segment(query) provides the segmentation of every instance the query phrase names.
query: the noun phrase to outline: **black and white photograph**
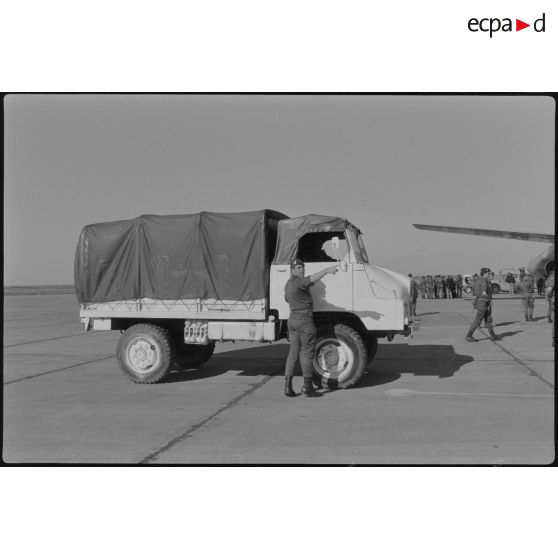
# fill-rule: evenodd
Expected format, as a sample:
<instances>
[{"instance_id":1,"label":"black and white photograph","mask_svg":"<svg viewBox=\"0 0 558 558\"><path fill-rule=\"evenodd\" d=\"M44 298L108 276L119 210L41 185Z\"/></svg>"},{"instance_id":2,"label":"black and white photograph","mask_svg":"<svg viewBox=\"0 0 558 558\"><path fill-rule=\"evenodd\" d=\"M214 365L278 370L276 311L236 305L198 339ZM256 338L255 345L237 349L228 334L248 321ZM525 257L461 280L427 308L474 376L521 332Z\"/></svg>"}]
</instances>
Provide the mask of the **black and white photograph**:
<instances>
[{"instance_id":1,"label":"black and white photograph","mask_svg":"<svg viewBox=\"0 0 558 558\"><path fill-rule=\"evenodd\" d=\"M554 274L556 163L556 15L550 2L382 2L374 1L191 1L3 2L0 38L4 278L0 489L3 556L72 558L180 556L207 557L363 556L448 558L547 556L553 549L556 448Z\"/></svg>"},{"instance_id":2,"label":"black and white photograph","mask_svg":"<svg viewBox=\"0 0 558 558\"><path fill-rule=\"evenodd\" d=\"M13 465L548 465L555 460L554 338L555 98L547 94L8 94L4 98L4 249L3 462Z\"/></svg>"}]
</instances>

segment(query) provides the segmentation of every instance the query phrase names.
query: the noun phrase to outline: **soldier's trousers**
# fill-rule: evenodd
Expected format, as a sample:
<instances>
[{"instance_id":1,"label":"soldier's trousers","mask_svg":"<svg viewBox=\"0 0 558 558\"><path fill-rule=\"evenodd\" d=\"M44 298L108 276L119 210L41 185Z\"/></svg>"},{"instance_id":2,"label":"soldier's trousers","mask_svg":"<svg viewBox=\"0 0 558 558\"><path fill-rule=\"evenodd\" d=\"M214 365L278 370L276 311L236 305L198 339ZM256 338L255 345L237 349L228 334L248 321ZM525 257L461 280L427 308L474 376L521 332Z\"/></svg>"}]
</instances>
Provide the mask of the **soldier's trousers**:
<instances>
[{"instance_id":1,"label":"soldier's trousers","mask_svg":"<svg viewBox=\"0 0 558 558\"><path fill-rule=\"evenodd\" d=\"M474 331L478 328L482 321L485 320L486 322L486 326L490 335L494 335L493 323L491 311L492 309L491 304L483 304L479 302L477 304L477 310L472 324L467 334L468 337L473 335Z\"/></svg>"},{"instance_id":2,"label":"soldier's trousers","mask_svg":"<svg viewBox=\"0 0 558 558\"><path fill-rule=\"evenodd\" d=\"M532 319L533 317L534 305L534 298L531 294L531 296L524 297L522 298L522 302L524 313L525 319Z\"/></svg>"},{"instance_id":3,"label":"soldier's trousers","mask_svg":"<svg viewBox=\"0 0 558 558\"><path fill-rule=\"evenodd\" d=\"M288 321L288 327L290 347L286 363L285 374L286 377L293 376L296 364L300 356L300 362L304 378L312 378L313 362L317 334L311 310L304 314L291 314Z\"/></svg>"}]
</instances>

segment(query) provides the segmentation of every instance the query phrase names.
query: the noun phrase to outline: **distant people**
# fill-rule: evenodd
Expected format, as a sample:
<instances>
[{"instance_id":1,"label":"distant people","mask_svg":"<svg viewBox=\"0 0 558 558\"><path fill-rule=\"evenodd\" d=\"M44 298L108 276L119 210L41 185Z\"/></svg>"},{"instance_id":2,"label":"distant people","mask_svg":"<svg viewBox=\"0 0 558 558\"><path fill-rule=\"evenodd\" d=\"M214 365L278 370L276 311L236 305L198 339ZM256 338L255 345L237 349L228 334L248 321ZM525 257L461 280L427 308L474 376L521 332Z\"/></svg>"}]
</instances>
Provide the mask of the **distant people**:
<instances>
[{"instance_id":1,"label":"distant people","mask_svg":"<svg viewBox=\"0 0 558 558\"><path fill-rule=\"evenodd\" d=\"M439 275L436 275L434 279L435 287L435 298L443 298L443 296L444 286L442 277L438 274Z\"/></svg>"},{"instance_id":2,"label":"distant people","mask_svg":"<svg viewBox=\"0 0 558 558\"><path fill-rule=\"evenodd\" d=\"M519 282L521 282L525 276L525 268L519 268Z\"/></svg>"},{"instance_id":3,"label":"distant people","mask_svg":"<svg viewBox=\"0 0 558 558\"><path fill-rule=\"evenodd\" d=\"M526 273L522 279L519 284L519 289L521 293L521 297L523 308L525 321L533 321L534 305L534 297L533 293L534 285L534 281L530 274Z\"/></svg>"},{"instance_id":4,"label":"distant people","mask_svg":"<svg viewBox=\"0 0 558 558\"><path fill-rule=\"evenodd\" d=\"M473 286L473 305L476 311L475 317L465 339L469 342L477 342L478 340L473 337L474 332L485 319L490 338L494 341L497 340L493 327L492 312L492 294L491 283L489 278L490 268L481 268L480 272L480 276Z\"/></svg>"},{"instance_id":5,"label":"distant people","mask_svg":"<svg viewBox=\"0 0 558 558\"><path fill-rule=\"evenodd\" d=\"M537 288L537 292L539 296L542 296L544 288L545 282L544 278L540 277L542 278L538 278L536 284Z\"/></svg>"},{"instance_id":6,"label":"distant people","mask_svg":"<svg viewBox=\"0 0 558 558\"><path fill-rule=\"evenodd\" d=\"M433 278L431 275L427 275L426 280L426 287L427 299L431 299L435 298L435 286Z\"/></svg>"},{"instance_id":7,"label":"distant people","mask_svg":"<svg viewBox=\"0 0 558 558\"><path fill-rule=\"evenodd\" d=\"M416 316L416 307L418 295L418 288L416 280L413 278L412 274L408 274L411 279L410 286L410 304L411 316Z\"/></svg>"},{"instance_id":8,"label":"distant people","mask_svg":"<svg viewBox=\"0 0 558 558\"><path fill-rule=\"evenodd\" d=\"M456 296L458 298L462 298L463 278L461 275L462 274L458 274L453 277L455 286Z\"/></svg>"},{"instance_id":9,"label":"distant people","mask_svg":"<svg viewBox=\"0 0 558 558\"><path fill-rule=\"evenodd\" d=\"M425 297L426 289L426 279L424 275L418 278L417 283L418 289L422 299L426 298Z\"/></svg>"},{"instance_id":10,"label":"distant people","mask_svg":"<svg viewBox=\"0 0 558 558\"><path fill-rule=\"evenodd\" d=\"M510 272L508 272L505 278L505 281L508 286L508 290L510 294L514 294L515 290L515 282L516 282L514 274Z\"/></svg>"},{"instance_id":11,"label":"distant people","mask_svg":"<svg viewBox=\"0 0 558 558\"><path fill-rule=\"evenodd\" d=\"M451 299L455 297L454 294L454 285L453 278L451 275L447 275L444 281L446 296L446 298Z\"/></svg>"}]
</instances>

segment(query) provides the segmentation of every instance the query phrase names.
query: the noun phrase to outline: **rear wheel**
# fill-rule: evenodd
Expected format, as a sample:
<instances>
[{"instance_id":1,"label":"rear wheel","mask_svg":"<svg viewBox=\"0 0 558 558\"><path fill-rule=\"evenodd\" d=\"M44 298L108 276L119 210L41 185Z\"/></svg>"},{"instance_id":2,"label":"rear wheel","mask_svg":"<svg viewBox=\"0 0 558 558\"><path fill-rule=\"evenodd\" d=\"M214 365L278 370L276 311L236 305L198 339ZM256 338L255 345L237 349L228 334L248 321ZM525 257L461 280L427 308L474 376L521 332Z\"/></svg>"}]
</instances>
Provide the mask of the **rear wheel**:
<instances>
[{"instance_id":1,"label":"rear wheel","mask_svg":"<svg viewBox=\"0 0 558 558\"><path fill-rule=\"evenodd\" d=\"M167 376L172 368L174 354L172 344L168 332L160 326L149 324L137 324L127 329L120 338L117 349L117 360L120 367L128 379L136 383L148 384L157 383Z\"/></svg>"},{"instance_id":2,"label":"rear wheel","mask_svg":"<svg viewBox=\"0 0 558 558\"><path fill-rule=\"evenodd\" d=\"M215 343L209 343L208 345L188 344L178 342L175 344L176 350L176 358L178 365L186 367L196 367L208 361L212 356L215 349Z\"/></svg>"},{"instance_id":3,"label":"rear wheel","mask_svg":"<svg viewBox=\"0 0 558 558\"><path fill-rule=\"evenodd\" d=\"M319 329L314 359L314 380L319 386L329 388L347 388L353 386L361 377L367 362L367 349L361 336L353 329L343 324L338 324L327 328Z\"/></svg>"}]
</instances>

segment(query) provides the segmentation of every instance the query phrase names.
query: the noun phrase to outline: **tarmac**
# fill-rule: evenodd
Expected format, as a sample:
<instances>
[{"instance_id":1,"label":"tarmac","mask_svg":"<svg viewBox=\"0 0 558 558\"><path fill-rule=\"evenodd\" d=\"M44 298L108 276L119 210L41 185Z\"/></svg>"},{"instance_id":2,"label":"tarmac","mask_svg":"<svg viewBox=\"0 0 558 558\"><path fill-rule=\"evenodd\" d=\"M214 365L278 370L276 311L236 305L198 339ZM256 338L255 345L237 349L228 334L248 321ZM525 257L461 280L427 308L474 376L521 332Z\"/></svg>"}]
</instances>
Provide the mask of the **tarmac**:
<instances>
[{"instance_id":1,"label":"tarmac","mask_svg":"<svg viewBox=\"0 0 558 558\"><path fill-rule=\"evenodd\" d=\"M496 295L493 310L497 341L490 340L485 329L476 330L477 343L467 343L464 338L473 316L470 299L418 300L417 311L422 326L411 339L398 336L391 343L381 339L376 358L367 366L365 377L353 389L321 391L321 398L286 398L281 391L288 343L218 343L213 359L197 369L177 370L163 384L137 385L124 378L114 356L120 332L83 332L75 295L44 294L4 296L3 438L2 457L6 464L95 464L328 465L550 465L555 459L554 351L551 326L546 319L546 302L541 297L535 301L535 321L525 323L519 296ZM295 390L300 391L302 377L295 377Z\"/></svg>"}]
</instances>

